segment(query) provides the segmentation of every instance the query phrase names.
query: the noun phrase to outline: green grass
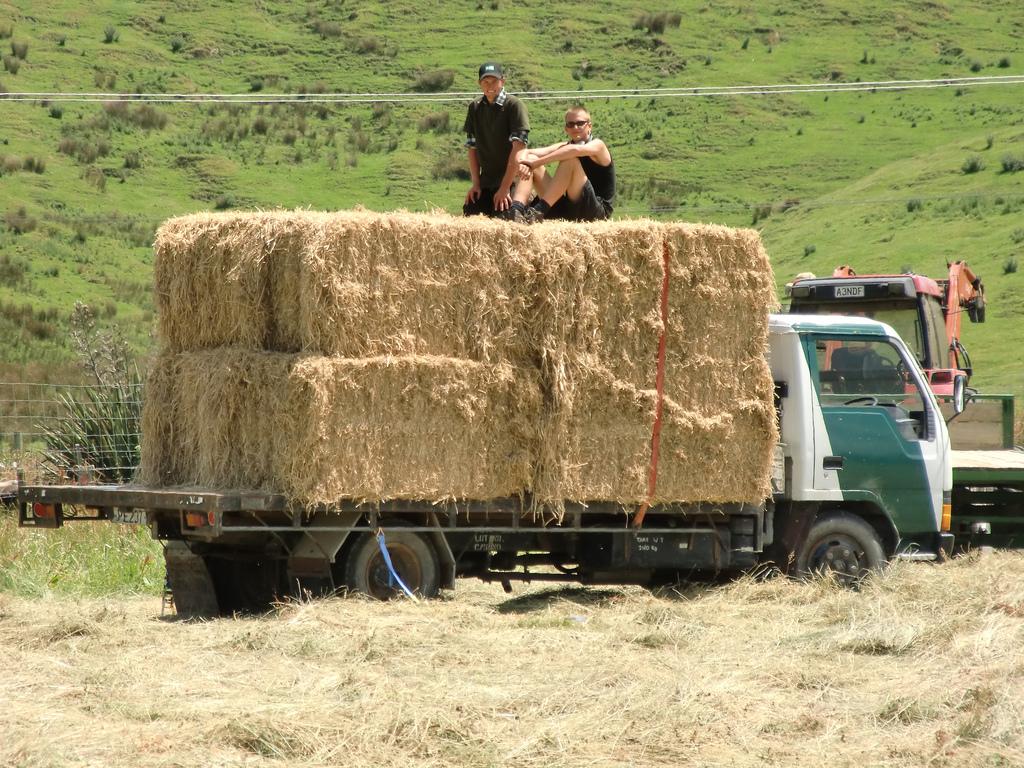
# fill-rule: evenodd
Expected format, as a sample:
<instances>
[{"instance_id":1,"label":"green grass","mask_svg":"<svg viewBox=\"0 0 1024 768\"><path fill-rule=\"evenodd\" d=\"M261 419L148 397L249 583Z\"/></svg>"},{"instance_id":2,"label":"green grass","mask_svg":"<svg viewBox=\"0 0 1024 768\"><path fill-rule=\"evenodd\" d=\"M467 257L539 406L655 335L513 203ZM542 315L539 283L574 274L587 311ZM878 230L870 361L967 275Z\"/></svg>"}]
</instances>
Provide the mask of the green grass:
<instances>
[{"instance_id":1,"label":"green grass","mask_svg":"<svg viewBox=\"0 0 1024 768\"><path fill-rule=\"evenodd\" d=\"M507 63L511 90L796 83L1016 74L1024 64L1024 43L1016 2L933 4L865 2L821 5L803 2L757 7L737 2L638 6L617 0L590 6L561 2L350 5L337 2L236 4L33 3L17 0L0 3L0 29L13 25L12 41L29 43L18 75L0 74L6 90L218 92L409 91L418 75L449 67L456 72L453 91L472 91L478 62L494 57ZM659 215L749 227L759 206L774 206L775 213L759 222L780 286L798 271L826 272L846 262L861 271L897 271L904 265L938 277L948 259L967 258L989 290L988 323L964 330L982 388L1024 393L1024 376L1005 350L1024 346L1024 276L1001 269L1021 248L1013 239L1024 203L1024 172L1002 172L1004 155L1024 156L1023 85L978 88L739 97L588 99L598 133L614 148L622 188L619 215ZM4 174L4 211L24 206L39 226L19 236L0 226L0 251L29 265L21 279L0 276L0 303L54 308L64 319L76 299L88 302L129 331L137 350L151 347L153 306L149 291L152 232L166 217L223 206L459 210L466 182L434 178L432 171L449 153L461 157L463 104L236 106L158 105L165 126L147 128L133 103L124 111L67 102L56 120L47 104L0 102L0 154L43 159L46 171ZM0 314L0 353L5 362L58 364L71 356L61 334ZM545 144L557 140L564 102L530 101L534 142ZM683 23L653 35L633 27L638 16L680 11ZM91 160L58 151L63 139L108 152ZM450 131L419 130L422 117L447 111ZM964 174L964 162L977 155L985 167ZM105 27L116 27L118 41L104 43ZM909 199L921 199L921 210L907 211Z\"/></svg>"},{"instance_id":2,"label":"green grass","mask_svg":"<svg viewBox=\"0 0 1024 768\"><path fill-rule=\"evenodd\" d=\"M140 526L118 526L105 522L86 522L70 523L58 530L18 529L16 513L8 509L0 509L0 591L27 597L38 597L50 593L71 596L97 596L135 594L160 594L164 584L163 556L160 545L151 538L147 528Z\"/></svg>"}]
</instances>

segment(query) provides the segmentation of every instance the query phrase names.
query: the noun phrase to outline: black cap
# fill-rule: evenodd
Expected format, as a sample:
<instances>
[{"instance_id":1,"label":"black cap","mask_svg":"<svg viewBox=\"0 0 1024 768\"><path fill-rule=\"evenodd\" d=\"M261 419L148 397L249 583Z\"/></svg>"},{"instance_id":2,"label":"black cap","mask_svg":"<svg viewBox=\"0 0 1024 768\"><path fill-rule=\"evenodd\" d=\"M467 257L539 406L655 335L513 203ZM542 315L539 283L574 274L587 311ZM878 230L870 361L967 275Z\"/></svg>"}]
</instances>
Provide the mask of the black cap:
<instances>
[{"instance_id":1,"label":"black cap","mask_svg":"<svg viewBox=\"0 0 1024 768\"><path fill-rule=\"evenodd\" d=\"M478 81L486 77L491 76L501 79L503 78L503 72L501 64L494 62L486 62L480 66L479 71Z\"/></svg>"}]
</instances>

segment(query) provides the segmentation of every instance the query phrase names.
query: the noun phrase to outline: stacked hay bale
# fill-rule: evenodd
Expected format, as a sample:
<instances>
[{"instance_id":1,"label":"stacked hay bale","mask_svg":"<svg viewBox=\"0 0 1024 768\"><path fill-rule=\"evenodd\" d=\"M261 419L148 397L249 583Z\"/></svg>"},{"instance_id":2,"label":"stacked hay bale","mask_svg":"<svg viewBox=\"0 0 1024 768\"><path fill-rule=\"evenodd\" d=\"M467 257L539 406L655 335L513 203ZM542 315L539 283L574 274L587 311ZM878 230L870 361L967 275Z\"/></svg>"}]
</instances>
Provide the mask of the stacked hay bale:
<instances>
[{"instance_id":1,"label":"stacked hay bale","mask_svg":"<svg viewBox=\"0 0 1024 768\"><path fill-rule=\"evenodd\" d=\"M765 358L768 310L774 303L773 276L757 232L712 226L637 221L589 225L579 246L545 251L538 263L540 294L549 304L538 311L545 369L542 379L550 385L536 491L543 500L607 500L630 504L682 501L758 501L766 496L771 453L776 437L771 378ZM656 384L662 330L661 295L666 288L668 326L665 333L663 408L656 484L651 498L652 433L659 399Z\"/></svg>"},{"instance_id":2,"label":"stacked hay bale","mask_svg":"<svg viewBox=\"0 0 1024 768\"><path fill-rule=\"evenodd\" d=\"M143 417L143 483L161 486L241 487L280 492L308 505L349 499L488 499L531 494L538 503L558 509L565 500L640 503L648 497L660 340L665 336L663 410L657 488L652 501L757 501L766 495L775 427L765 350L768 306L774 301L772 273L756 232L644 221L516 227L495 221L414 214L276 212L190 216L171 220L157 233L156 278L161 354L150 375ZM662 322L661 302L666 263L669 271L668 327Z\"/></svg>"}]
</instances>

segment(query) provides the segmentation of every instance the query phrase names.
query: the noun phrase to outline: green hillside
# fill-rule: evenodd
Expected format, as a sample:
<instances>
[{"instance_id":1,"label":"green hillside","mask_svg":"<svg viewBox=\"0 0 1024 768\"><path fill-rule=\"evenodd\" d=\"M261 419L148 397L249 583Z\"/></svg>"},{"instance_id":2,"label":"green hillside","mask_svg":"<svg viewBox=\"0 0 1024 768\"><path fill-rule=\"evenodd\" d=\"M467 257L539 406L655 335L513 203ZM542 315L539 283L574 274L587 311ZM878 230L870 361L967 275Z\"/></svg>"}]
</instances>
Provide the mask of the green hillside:
<instances>
[{"instance_id":1,"label":"green hillside","mask_svg":"<svg viewBox=\"0 0 1024 768\"><path fill-rule=\"evenodd\" d=\"M650 95L605 99L594 90L788 83L842 83L1024 73L1024 22L1018 2L776 3L755 8L749 3L602 4L495 0L432 3L284 2L34 2L0 1L0 91L29 92L305 94L307 103L250 105L0 101L0 352L7 369L33 364L32 376L70 359L63 326L75 300L88 302L145 350L153 326L150 241L160 220L197 210L262 207L459 209L466 187L461 129L465 98L335 105L317 102L319 93L465 92L474 90L476 65L492 56L506 62L511 91L575 90L593 112L597 132L613 147L622 185L618 216L664 216L761 228L780 285L798 271L826 272L846 262L862 271L910 269L939 277L947 259L966 258L984 278L989 294L988 323L964 329L983 389L1024 392L1024 273L1013 270L1024 254L1024 84L893 91L694 97ZM558 140L564 100L529 100L534 142Z\"/></svg>"}]
</instances>

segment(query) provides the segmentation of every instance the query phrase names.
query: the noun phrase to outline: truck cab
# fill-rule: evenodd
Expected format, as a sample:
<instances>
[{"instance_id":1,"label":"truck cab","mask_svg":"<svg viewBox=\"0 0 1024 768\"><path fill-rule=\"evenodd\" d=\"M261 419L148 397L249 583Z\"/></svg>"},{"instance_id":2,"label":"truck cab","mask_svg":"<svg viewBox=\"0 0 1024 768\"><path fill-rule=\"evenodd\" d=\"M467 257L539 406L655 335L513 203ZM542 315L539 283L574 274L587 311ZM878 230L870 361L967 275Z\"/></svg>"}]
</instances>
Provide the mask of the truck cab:
<instances>
[{"instance_id":1,"label":"truck cab","mask_svg":"<svg viewBox=\"0 0 1024 768\"><path fill-rule=\"evenodd\" d=\"M879 546L884 557L933 558L952 548L952 537L948 532L952 478L948 434L936 400L918 364L918 358L891 326L867 318L793 314L771 316L769 331L769 361L776 384L781 437L776 532L786 554L803 570L849 570L872 565Z\"/></svg>"}]
</instances>

